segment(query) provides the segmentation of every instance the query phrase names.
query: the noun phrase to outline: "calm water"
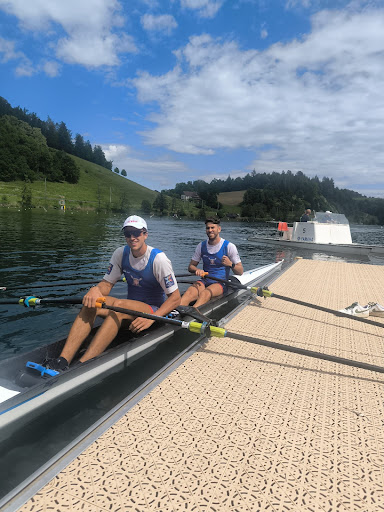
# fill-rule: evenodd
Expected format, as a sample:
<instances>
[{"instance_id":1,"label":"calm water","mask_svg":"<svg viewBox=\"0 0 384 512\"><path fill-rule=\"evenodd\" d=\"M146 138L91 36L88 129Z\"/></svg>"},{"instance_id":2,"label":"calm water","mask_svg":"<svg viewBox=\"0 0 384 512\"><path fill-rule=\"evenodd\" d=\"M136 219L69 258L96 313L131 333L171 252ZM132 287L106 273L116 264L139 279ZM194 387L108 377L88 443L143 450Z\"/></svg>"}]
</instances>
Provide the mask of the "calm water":
<instances>
[{"instance_id":1,"label":"calm water","mask_svg":"<svg viewBox=\"0 0 384 512\"><path fill-rule=\"evenodd\" d=\"M0 297L34 295L43 297L82 295L89 286L71 286L34 290L33 286L64 281L84 281L101 279L108 265L110 256L116 247L125 243L120 229L125 216L108 216L92 213L64 213L57 211L33 211L23 212L0 209L0 286L6 286L11 290L7 295L0 291ZM109 376L98 385L63 402L40 418L13 432L10 438L0 440L3 473L0 469L0 497L4 495L78 435L101 417L184 348L191 340L184 334L182 339L166 343L122 372ZM28 308L16 305L6 306L0 305L0 360L65 336L80 307L74 306ZM150 245L161 248L171 260L176 273L185 273L196 244L204 238L205 231L203 222L152 218L148 220ZM273 229L266 225L247 223L227 222L222 225L222 236L237 244L245 269L273 262L283 257L289 261L296 256L295 251L282 251L271 246L258 246L246 239L253 234L272 235ZM379 226L352 226L353 242L384 245L384 230ZM304 257L322 259L344 259L340 257L308 252ZM126 289L122 283L115 286L116 295L123 296ZM367 258L355 261L370 263Z\"/></svg>"}]
</instances>

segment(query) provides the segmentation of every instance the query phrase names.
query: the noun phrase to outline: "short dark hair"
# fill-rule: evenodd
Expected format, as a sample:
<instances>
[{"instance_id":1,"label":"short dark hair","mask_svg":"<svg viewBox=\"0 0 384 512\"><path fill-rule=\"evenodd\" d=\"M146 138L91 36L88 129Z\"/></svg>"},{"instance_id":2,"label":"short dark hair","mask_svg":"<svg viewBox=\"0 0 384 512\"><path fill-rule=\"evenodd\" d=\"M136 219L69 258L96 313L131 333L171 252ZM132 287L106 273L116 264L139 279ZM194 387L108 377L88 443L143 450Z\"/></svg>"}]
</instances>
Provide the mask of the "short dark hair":
<instances>
[{"instance_id":1,"label":"short dark hair","mask_svg":"<svg viewBox=\"0 0 384 512\"><path fill-rule=\"evenodd\" d=\"M220 219L217 217L211 216L213 217L207 217L205 220L205 224L211 223L220 225Z\"/></svg>"}]
</instances>

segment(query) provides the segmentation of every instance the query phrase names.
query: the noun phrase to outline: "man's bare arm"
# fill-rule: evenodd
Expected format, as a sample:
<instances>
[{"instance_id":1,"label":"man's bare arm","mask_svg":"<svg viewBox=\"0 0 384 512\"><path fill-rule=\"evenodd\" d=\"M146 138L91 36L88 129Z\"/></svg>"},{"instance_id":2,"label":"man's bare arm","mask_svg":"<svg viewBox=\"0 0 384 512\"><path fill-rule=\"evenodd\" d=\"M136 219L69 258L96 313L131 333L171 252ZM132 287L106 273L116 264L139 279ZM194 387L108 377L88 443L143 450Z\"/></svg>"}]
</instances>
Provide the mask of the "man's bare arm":
<instances>
[{"instance_id":1,"label":"man's bare arm","mask_svg":"<svg viewBox=\"0 0 384 512\"><path fill-rule=\"evenodd\" d=\"M83 298L83 305L87 307L94 308L96 304L96 301L98 298L108 296L114 285L113 283L109 283L108 281L103 280L95 286L91 288Z\"/></svg>"},{"instance_id":2,"label":"man's bare arm","mask_svg":"<svg viewBox=\"0 0 384 512\"><path fill-rule=\"evenodd\" d=\"M188 271L198 276L203 277L205 274L204 270L197 268L197 266L199 262L194 260L191 260L189 265L188 267Z\"/></svg>"}]
</instances>

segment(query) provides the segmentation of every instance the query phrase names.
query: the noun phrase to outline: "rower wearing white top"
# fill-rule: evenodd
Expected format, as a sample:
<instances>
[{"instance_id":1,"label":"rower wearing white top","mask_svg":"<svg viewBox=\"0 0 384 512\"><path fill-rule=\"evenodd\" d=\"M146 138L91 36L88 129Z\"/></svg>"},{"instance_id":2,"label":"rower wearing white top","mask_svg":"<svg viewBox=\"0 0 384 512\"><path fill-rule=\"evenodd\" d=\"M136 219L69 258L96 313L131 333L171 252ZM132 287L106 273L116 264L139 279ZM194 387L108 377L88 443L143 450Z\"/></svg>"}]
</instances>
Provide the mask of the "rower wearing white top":
<instances>
[{"instance_id":1,"label":"rower wearing white top","mask_svg":"<svg viewBox=\"0 0 384 512\"><path fill-rule=\"evenodd\" d=\"M84 362L101 354L113 340L121 326L122 322L126 320L130 322L129 329L136 334L148 328L153 324L154 320L134 316L103 309L96 308L96 300L101 297L106 297L106 304L110 306L119 307L151 314L158 316L165 316L180 304L180 295L174 272L170 261L163 252L147 245L148 231L146 221L139 216L133 215L126 219L122 228L128 245L118 248L113 254L108 269L101 282L90 289L83 299L83 306L72 327L62 352L58 358L46 361L45 365L51 369L62 370L67 368L82 344L90 332L97 316L105 317L104 321L84 354L80 357L80 362ZM123 273L128 285L128 292L127 299L119 299L109 296L114 284L121 279Z\"/></svg>"},{"instance_id":2,"label":"rower wearing white top","mask_svg":"<svg viewBox=\"0 0 384 512\"><path fill-rule=\"evenodd\" d=\"M224 239L220 238L221 227L219 218L214 217L210 217L205 220L206 232L208 239L198 244L188 267L188 271L204 278L191 285L181 298L181 305L188 306L192 301L196 301L193 307L198 307L206 303L213 297L221 295L228 290L226 285L203 277L207 273L218 278L227 280L231 269L235 275L243 275L243 267L236 246ZM203 262L203 269L198 269L197 266L202 258Z\"/></svg>"}]
</instances>

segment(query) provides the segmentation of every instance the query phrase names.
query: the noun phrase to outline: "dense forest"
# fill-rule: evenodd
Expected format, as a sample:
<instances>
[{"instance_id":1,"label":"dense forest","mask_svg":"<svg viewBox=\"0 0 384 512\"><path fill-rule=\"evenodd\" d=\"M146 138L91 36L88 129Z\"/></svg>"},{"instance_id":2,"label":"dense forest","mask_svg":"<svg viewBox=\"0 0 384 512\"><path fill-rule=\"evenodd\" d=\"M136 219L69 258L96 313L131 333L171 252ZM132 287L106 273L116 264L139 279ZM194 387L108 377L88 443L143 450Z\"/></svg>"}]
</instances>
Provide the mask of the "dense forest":
<instances>
[{"instance_id":1,"label":"dense forest","mask_svg":"<svg viewBox=\"0 0 384 512\"><path fill-rule=\"evenodd\" d=\"M174 189L164 191L172 197L179 197L185 191L195 191L202 200L202 204L210 208L216 208L220 214L220 205L218 201L218 196L221 192L246 191L241 204L241 216L257 220L284 219L290 222L297 220L307 207L317 211L328 210L345 214L350 222L369 224L384 224L384 199L366 197L354 191L335 187L333 179L325 177L320 180L317 176L310 178L301 172L293 173L289 171L278 173L258 173L254 171L242 178L238 177L234 179L229 176L226 180L215 179L210 183L200 180L177 184Z\"/></svg>"},{"instance_id":2,"label":"dense forest","mask_svg":"<svg viewBox=\"0 0 384 512\"><path fill-rule=\"evenodd\" d=\"M74 161L66 152L48 147L46 139L42 134L40 128L33 128L29 125L13 116L3 115L0 119L0 181L7 181L21 180L30 182L44 178L50 181L66 181L70 183L77 183L80 175L80 171Z\"/></svg>"},{"instance_id":3,"label":"dense forest","mask_svg":"<svg viewBox=\"0 0 384 512\"><path fill-rule=\"evenodd\" d=\"M107 161L100 145L92 146L88 139L86 142L81 134L76 134L74 138L64 122L56 123L49 117L46 121L41 120L35 113L31 113L27 110L20 107L12 107L7 100L0 96L0 121L3 116L13 117L22 122L30 126L31 128L40 130L46 141L46 145L50 148L74 155L112 170L112 161ZM2 140L2 147L6 143ZM0 176L0 180L5 179ZM16 177L12 179L20 179Z\"/></svg>"}]
</instances>

